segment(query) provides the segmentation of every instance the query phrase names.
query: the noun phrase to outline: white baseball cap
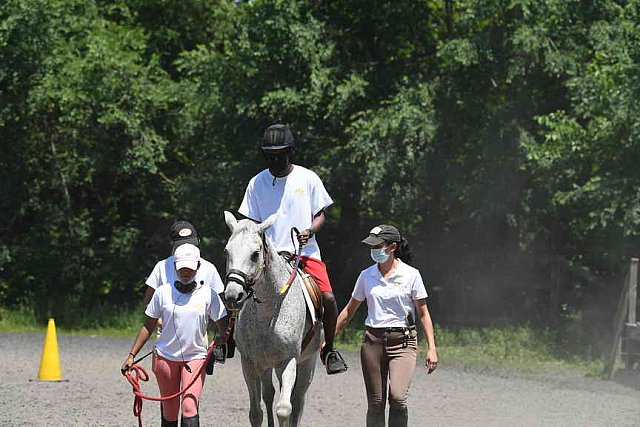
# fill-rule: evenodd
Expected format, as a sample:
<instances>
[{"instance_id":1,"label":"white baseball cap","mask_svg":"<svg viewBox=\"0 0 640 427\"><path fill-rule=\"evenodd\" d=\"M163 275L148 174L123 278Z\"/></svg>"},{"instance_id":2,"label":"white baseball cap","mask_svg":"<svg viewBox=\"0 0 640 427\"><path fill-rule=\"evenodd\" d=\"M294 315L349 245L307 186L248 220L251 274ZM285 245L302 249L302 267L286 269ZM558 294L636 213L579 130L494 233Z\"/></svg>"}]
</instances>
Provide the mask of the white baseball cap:
<instances>
[{"instance_id":1,"label":"white baseball cap","mask_svg":"<svg viewBox=\"0 0 640 427\"><path fill-rule=\"evenodd\" d=\"M200 251L197 246L189 243L185 243L177 247L174 254L175 269L179 270L186 267L192 270L197 270L200 259Z\"/></svg>"}]
</instances>

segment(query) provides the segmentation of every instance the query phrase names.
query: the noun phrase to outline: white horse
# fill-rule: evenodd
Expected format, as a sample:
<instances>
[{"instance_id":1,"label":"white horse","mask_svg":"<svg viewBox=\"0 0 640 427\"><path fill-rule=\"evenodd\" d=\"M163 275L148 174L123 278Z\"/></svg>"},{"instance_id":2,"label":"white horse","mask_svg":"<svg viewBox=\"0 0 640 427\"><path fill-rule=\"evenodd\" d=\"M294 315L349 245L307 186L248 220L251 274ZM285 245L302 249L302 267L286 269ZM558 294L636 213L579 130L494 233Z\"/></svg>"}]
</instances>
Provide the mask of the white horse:
<instances>
[{"instance_id":1,"label":"white horse","mask_svg":"<svg viewBox=\"0 0 640 427\"><path fill-rule=\"evenodd\" d=\"M307 310L299 274L288 289L282 289L290 274L285 261L276 251L264 233L275 222L275 214L259 225L247 219L238 221L231 213L225 211L225 220L232 233L225 248L227 263L224 297L226 307L231 312L239 310L234 337L241 355L242 369L250 398L250 422L252 427L261 426L263 417L260 400L261 394L266 406L269 426L274 426L273 412L274 390L272 379L272 368L276 373L280 387L276 411L280 426L297 426L303 410L305 396L312 380L322 337L322 326L320 321L313 323ZM312 328L314 334L303 349L303 342Z\"/></svg>"}]
</instances>

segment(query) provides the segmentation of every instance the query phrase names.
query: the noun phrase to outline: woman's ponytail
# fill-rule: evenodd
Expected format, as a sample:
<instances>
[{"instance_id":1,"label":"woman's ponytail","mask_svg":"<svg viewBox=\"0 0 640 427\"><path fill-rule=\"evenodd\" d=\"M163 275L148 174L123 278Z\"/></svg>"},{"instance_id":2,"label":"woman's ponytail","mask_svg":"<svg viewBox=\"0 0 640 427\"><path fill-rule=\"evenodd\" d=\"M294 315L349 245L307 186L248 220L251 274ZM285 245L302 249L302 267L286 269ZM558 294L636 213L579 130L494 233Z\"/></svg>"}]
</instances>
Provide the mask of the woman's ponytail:
<instances>
[{"instance_id":1,"label":"woman's ponytail","mask_svg":"<svg viewBox=\"0 0 640 427\"><path fill-rule=\"evenodd\" d=\"M407 240L404 236L401 236L401 241L397 242L397 247L394 253L394 257L401 259L405 263L410 265L413 257L411 251L409 244Z\"/></svg>"}]
</instances>

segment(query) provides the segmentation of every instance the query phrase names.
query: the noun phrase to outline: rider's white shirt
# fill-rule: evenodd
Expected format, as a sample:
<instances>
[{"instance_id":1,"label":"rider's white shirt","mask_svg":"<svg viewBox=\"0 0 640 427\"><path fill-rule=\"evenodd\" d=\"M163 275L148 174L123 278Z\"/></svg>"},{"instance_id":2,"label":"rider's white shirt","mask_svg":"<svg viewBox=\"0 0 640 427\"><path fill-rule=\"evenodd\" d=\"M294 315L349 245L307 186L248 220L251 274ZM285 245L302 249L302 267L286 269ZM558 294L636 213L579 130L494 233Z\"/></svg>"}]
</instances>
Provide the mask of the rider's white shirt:
<instances>
[{"instance_id":1,"label":"rider's white shirt","mask_svg":"<svg viewBox=\"0 0 640 427\"><path fill-rule=\"evenodd\" d=\"M164 358L174 361L201 359L206 357L208 344L207 329L208 317L215 321L225 316L226 312L218 294L207 284L200 285L190 294L183 294L176 289L173 283L158 287L145 311L146 316L162 320L163 330L155 346L156 353Z\"/></svg>"},{"instance_id":2,"label":"rider's white shirt","mask_svg":"<svg viewBox=\"0 0 640 427\"><path fill-rule=\"evenodd\" d=\"M167 283L173 283L178 280L174 264L174 257L171 256L156 263L155 267L145 282L150 287L156 289L161 285ZM195 281L199 284L203 282L212 286L216 293L221 293L225 289L216 267L210 262L201 258L199 267L196 274Z\"/></svg>"},{"instance_id":3,"label":"rider's white shirt","mask_svg":"<svg viewBox=\"0 0 640 427\"><path fill-rule=\"evenodd\" d=\"M352 299L363 302L366 298L368 314L364 325L375 328L408 326L405 317L411 312L416 323L415 302L428 296L420 273L417 269L406 264L398 259L398 266L391 276L384 280L376 263L361 272L357 280L352 293Z\"/></svg>"},{"instance_id":4,"label":"rider's white shirt","mask_svg":"<svg viewBox=\"0 0 640 427\"><path fill-rule=\"evenodd\" d=\"M310 227L314 216L333 203L321 180L314 172L299 165L294 165L292 172L285 177L279 178L273 176L267 168L252 178L247 186L243 200L238 211L243 215L257 221L262 222L274 213L278 213L276 221L267 231L267 235L274 244L277 251L287 251L293 253L297 250L291 242L291 228L295 227L301 231ZM303 256L321 259L320 249L313 235L302 249Z\"/></svg>"}]
</instances>

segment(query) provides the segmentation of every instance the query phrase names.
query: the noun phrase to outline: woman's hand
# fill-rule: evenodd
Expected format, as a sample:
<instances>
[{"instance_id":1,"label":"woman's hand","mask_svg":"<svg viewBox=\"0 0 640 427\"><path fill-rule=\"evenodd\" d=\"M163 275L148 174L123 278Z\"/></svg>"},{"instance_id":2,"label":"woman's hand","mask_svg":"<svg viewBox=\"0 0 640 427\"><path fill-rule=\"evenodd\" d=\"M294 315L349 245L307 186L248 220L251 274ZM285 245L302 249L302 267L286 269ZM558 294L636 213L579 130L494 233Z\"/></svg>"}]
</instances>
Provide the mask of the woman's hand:
<instances>
[{"instance_id":1,"label":"woman's hand","mask_svg":"<svg viewBox=\"0 0 640 427\"><path fill-rule=\"evenodd\" d=\"M133 364L134 360L134 356L130 353L125 360L125 361L122 366L121 371L123 374L131 369L131 367Z\"/></svg>"},{"instance_id":2,"label":"woman's hand","mask_svg":"<svg viewBox=\"0 0 640 427\"><path fill-rule=\"evenodd\" d=\"M437 367L438 362L438 358L437 353L435 348L429 348L425 361L425 364L428 369L428 374L432 373Z\"/></svg>"}]
</instances>

